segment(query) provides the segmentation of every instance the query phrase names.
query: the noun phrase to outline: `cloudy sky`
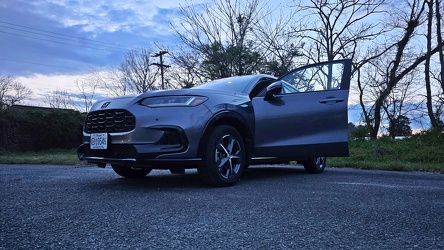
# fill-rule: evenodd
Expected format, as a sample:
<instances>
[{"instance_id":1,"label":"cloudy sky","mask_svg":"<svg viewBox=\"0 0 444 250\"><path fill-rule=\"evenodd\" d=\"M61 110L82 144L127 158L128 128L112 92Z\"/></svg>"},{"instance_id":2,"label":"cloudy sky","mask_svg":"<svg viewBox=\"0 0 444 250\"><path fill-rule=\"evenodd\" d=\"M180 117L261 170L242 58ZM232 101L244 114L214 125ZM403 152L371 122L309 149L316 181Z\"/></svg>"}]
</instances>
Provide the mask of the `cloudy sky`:
<instances>
[{"instance_id":1,"label":"cloudy sky","mask_svg":"<svg viewBox=\"0 0 444 250\"><path fill-rule=\"evenodd\" d=\"M119 65L128 50L144 47L156 48L155 43L165 45L175 44L176 39L170 31L169 23L177 23L179 19L179 7L187 2L180 0L97 0L93 1L73 0L0 0L0 75L11 75L34 91L34 97L27 102L32 105L46 92L61 89L73 89L74 81L80 78L92 70ZM193 0L192 4L199 4L201 0Z\"/></svg>"}]
</instances>

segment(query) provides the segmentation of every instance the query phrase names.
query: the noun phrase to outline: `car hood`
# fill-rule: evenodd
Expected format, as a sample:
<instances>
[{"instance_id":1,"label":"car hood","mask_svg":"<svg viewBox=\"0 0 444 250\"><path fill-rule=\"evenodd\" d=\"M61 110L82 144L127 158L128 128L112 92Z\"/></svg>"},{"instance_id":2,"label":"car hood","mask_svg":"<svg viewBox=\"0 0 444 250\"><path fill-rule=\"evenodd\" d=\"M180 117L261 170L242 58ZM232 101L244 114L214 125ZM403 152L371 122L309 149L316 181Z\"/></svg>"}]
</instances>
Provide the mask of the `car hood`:
<instances>
[{"instance_id":1,"label":"car hood","mask_svg":"<svg viewBox=\"0 0 444 250\"><path fill-rule=\"evenodd\" d=\"M140 98L153 97L158 96L179 95L191 95L206 96L219 94L232 96L237 95L243 95L245 94L231 91L220 90L210 89L196 89L191 88L187 89L167 90L165 90L149 91L138 96Z\"/></svg>"},{"instance_id":2,"label":"car hood","mask_svg":"<svg viewBox=\"0 0 444 250\"><path fill-rule=\"evenodd\" d=\"M187 95L210 96L225 96L230 97L239 96L247 97L245 94L237 92L229 91L218 90L206 89L194 89L190 89L168 90L161 90L149 91L139 95L131 95L109 98L97 101L92 107L89 111L94 111L100 109L127 109L138 102L142 99L150 97L162 96L177 95Z\"/></svg>"}]
</instances>

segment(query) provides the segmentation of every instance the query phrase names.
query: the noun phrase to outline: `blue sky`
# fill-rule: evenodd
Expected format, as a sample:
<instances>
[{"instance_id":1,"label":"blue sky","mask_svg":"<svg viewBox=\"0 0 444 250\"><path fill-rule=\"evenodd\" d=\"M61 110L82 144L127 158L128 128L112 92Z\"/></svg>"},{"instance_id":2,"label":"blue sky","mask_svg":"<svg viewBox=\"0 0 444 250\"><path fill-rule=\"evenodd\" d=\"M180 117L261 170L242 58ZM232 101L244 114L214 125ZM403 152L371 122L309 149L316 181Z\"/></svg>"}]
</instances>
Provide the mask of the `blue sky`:
<instances>
[{"instance_id":1,"label":"blue sky","mask_svg":"<svg viewBox=\"0 0 444 250\"><path fill-rule=\"evenodd\" d=\"M49 106L45 98L53 92L60 91L71 93L74 97L79 91L76 86L76 82L87 78L91 72L97 72L119 66L123 61L124 57L129 50L140 48L150 48L154 50L161 46L170 47L177 44L177 39L170 30L170 23L177 27L180 20L180 6L188 3L199 4L205 0L184 1L180 0L97 0L93 1L75 0L0 0L0 74L13 76L16 80L29 88L33 91L33 95L27 98L22 104L40 106ZM96 96L103 96L98 93Z\"/></svg>"},{"instance_id":2,"label":"blue sky","mask_svg":"<svg viewBox=\"0 0 444 250\"><path fill-rule=\"evenodd\" d=\"M183 1L175 0L154 0L148 1L130 0L114 1L98 0L94 1L68 0L0 0L0 37L1 41L0 52L0 74L18 77L30 77L36 74L48 75L63 74L80 74L87 70L94 68L120 64L127 50L143 47L153 47L155 42L161 44L173 43L175 38L169 30L169 22L177 23L179 7Z\"/></svg>"}]
</instances>

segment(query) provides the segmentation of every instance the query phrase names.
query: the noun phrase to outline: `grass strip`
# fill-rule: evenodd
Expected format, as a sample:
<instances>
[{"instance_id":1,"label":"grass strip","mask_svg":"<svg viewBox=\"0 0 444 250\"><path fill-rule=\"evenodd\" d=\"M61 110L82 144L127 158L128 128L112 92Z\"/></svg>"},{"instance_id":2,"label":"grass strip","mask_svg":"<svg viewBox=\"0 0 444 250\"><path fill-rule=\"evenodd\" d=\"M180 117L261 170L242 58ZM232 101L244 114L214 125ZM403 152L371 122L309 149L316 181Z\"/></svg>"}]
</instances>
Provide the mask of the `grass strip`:
<instances>
[{"instance_id":1,"label":"grass strip","mask_svg":"<svg viewBox=\"0 0 444 250\"><path fill-rule=\"evenodd\" d=\"M350 157L329 158L328 165L334 167L347 167L363 169L391 170L402 171L420 171L444 173L444 133L429 132L420 134L401 140L396 140L386 137L381 138L377 140L353 140L349 142Z\"/></svg>"},{"instance_id":2,"label":"grass strip","mask_svg":"<svg viewBox=\"0 0 444 250\"><path fill-rule=\"evenodd\" d=\"M64 165L86 165L77 158L76 149L65 150L61 149L57 149L55 150L51 150L35 152L8 152L4 151L0 152L0 164L41 164Z\"/></svg>"}]
</instances>

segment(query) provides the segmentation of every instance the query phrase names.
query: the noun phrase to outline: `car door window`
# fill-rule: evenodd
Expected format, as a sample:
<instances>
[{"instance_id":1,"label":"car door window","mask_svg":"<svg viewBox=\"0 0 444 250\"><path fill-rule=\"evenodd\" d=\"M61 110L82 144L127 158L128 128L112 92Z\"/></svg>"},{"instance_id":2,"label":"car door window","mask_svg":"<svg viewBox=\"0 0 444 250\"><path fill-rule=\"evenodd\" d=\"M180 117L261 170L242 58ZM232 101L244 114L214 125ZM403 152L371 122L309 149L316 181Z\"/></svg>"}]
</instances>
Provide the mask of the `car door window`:
<instances>
[{"instance_id":1,"label":"car door window","mask_svg":"<svg viewBox=\"0 0 444 250\"><path fill-rule=\"evenodd\" d=\"M302 68L289 73L281 78L284 83L284 89L283 94L289 93L302 92L322 91L329 90L336 90L341 89L341 85L344 69L344 63L332 63L330 64L320 64L315 66Z\"/></svg>"}]
</instances>

